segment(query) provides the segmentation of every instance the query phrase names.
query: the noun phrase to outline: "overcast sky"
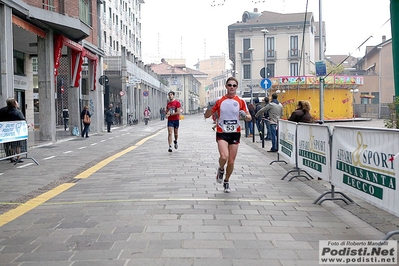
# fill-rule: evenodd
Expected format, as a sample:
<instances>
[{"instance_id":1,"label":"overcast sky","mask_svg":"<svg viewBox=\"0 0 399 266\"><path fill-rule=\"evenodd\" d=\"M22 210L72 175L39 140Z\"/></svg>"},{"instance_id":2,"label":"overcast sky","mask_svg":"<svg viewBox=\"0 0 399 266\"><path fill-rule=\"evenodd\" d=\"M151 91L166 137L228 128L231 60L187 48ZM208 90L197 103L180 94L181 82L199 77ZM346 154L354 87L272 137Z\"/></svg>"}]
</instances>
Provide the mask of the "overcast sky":
<instances>
[{"instance_id":1,"label":"overcast sky","mask_svg":"<svg viewBox=\"0 0 399 266\"><path fill-rule=\"evenodd\" d=\"M258 12L269 11L283 13L298 13L306 11L306 0L262 0L258 1L252 0L146 0L142 7L142 47L144 63L159 63L160 58L186 58L186 65L191 68L200 60L207 59L211 56L220 56L228 53L227 29L229 25L241 20L242 15L246 10L251 12L257 7ZM361 47L359 51L355 49L369 37L374 36L365 45L375 45L381 42L382 35L386 35L387 39L391 38L390 21L382 26L390 17L390 0L322 0L322 19L326 22L327 40L327 49L326 54L351 54L358 57L363 57L365 50L365 46ZM319 21L319 0L309 0L308 11L314 13L315 21Z\"/></svg>"}]
</instances>

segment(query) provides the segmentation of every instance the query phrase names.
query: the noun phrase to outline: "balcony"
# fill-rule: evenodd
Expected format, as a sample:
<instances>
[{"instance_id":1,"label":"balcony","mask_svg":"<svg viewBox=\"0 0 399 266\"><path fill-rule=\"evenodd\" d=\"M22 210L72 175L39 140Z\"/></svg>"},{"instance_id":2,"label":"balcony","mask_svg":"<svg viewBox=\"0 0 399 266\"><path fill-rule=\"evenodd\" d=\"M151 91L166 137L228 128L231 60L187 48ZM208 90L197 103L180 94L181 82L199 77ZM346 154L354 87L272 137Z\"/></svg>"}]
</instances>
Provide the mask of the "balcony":
<instances>
[{"instance_id":1,"label":"balcony","mask_svg":"<svg viewBox=\"0 0 399 266\"><path fill-rule=\"evenodd\" d=\"M273 50L267 50L267 60L270 61L276 61L277 55L277 51Z\"/></svg>"},{"instance_id":2,"label":"balcony","mask_svg":"<svg viewBox=\"0 0 399 266\"><path fill-rule=\"evenodd\" d=\"M288 50L288 60L300 60L300 50L298 49L293 48L293 49Z\"/></svg>"}]
</instances>

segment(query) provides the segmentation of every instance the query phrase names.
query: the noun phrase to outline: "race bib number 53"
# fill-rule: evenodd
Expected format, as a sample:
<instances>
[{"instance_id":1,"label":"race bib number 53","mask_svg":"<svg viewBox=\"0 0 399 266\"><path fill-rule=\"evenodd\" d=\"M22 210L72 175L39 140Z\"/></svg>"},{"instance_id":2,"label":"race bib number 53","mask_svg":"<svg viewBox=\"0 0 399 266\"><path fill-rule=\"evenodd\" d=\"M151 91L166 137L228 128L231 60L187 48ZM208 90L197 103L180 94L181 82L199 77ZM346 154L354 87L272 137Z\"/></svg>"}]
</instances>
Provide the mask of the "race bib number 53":
<instances>
[{"instance_id":1,"label":"race bib number 53","mask_svg":"<svg viewBox=\"0 0 399 266\"><path fill-rule=\"evenodd\" d=\"M238 127L237 121L235 120L224 120L222 125L223 131L224 132L236 132Z\"/></svg>"}]
</instances>

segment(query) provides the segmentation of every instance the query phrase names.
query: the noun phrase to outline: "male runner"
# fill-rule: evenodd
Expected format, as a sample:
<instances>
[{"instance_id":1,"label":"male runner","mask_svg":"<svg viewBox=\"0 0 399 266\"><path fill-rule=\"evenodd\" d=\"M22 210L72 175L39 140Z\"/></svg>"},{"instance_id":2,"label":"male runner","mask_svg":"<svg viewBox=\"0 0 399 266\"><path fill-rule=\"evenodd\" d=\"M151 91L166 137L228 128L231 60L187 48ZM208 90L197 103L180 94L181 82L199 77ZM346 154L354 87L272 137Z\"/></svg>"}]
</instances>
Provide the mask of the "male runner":
<instances>
[{"instance_id":1,"label":"male runner","mask_svg":"<svg viewBox=\"0 0 399 266\"><path fill-rule=\"evenodd\" d=\"M219 167L217 171L216 180L218 183L222 183L226 164L227 162L226 175L223 184L225 194L230 192L229 179L234 169L234 164L237 153L241 135L240 118L246 121L252 120L244 100L236 95L236 92L238 87L238 83L237 79L233 77L229 77L226 82L227 93L222 97L214 102L209 102L207 110L205 113L205 118L208 118L216 112L218 116L216 132L216 139L220 156L219 159Z\"/></svg>"},{"instance_id":2,"label":"male runner","mask_svg":"<svg viewBox=\"0 0 399 266\"><path fill-rule=\"evenodd\" d=\"M166 113L166 117L168 120L167 124L168 134L168 143L169 145L168 152L172 152L172 132L174 129L174 148L177 149L178 147L178 142L177 144L178 136L178 132L180 116L180 111L181 105L179 101L174 98L175 96L175 92L171 90L168 94L169 99L169 103L168 101L165 111Z\"/></svg>"}]
</instances>

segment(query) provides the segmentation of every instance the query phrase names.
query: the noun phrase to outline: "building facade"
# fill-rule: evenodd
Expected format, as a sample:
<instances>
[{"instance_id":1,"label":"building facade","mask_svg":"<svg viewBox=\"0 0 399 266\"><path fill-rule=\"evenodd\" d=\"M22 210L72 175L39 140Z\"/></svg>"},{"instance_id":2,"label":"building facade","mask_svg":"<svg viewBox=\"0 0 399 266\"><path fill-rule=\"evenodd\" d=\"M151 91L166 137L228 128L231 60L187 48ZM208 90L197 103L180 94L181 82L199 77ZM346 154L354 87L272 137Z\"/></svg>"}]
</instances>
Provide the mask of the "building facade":
<instances>
[{"instance_id":1,"label":"building facade","mask_svg":"<svg viewBox=\"0 0 399 266\"><path fill-rule=\"evenodd\" d=\"M111 104L120 106L122 111L122 123L126 124L128 120L128 114L140 120L143 118L143 112L145 107L149 106L151 110L159 109L166 100L167 89L160 81L158 76L150 68L145 66L142 60L141 19L141 6L145 2L142 0L122 0L112 1L108 0L103 2L100 14L101 20L101 47L103 47L105 55L104 62L104 76L107 77L108 83L104 85L104 108ZM152 112L151 116L155 118L159 117L159 112Z\"/></svg>"},{"instance_id":2,"label":"building facade","mask_svg":"<svg viewBox=\"0 0 399 266\"><path fill-rule=\"evenodd\" d=\"M159 75L163 83L170 90L175 92L175 98L180 101L182 108L182 114L189 114L198 112L201 108L200 103L200 90L204 88L201 87L200 79L204 80L208 75L197 70L191 69L186 67L184 62L172 62L175 60L168 60L162 59L160 64L152 64L148 66L158 75ZM166 100L163 106L166 106ZM177 64L171 64L173 63L179 63Z\"/></svg>"},{"instance_id":3,"label":"building facade","mask_svg":"<svg viewBox=\"0 0 399 266\"><path fill-rule=\"evenodd\" d=\"M249 92L252 86L253 93L262 93L262 89L260 83L263 77L292 76L306 76L315 71L314 63L316 58L316 27L312 13L307 13L283 14L266 11L259 13L256 8L253 12L244 12L242 16L242 21L229 25L228 29L229 49L229 59L233 62L237 73L237 77L241 84L240 88L241 96L245 92Z\"/></svg>"},{"instance_id":4,"label":"building facade","mask_svg":"<svg viewBox=\"0 0 399 266\"><path fill-rule=\"evenodd\" d=\"M351 72L356 72L364 76L364 84L358 93L355 94L356 110L357 116L380 118L386 118L389 114L388 104L394 102L395 93L394 84L393 66L392 43L392 39L386 39L384 35L382 38L382 42L375 46L366 46L365 54L354 66L354 70Z\"/></svg>"},{"instance_id":5,"label":"building facade","mask_svg":"<svg viewBox=\"0 0 399 266\"><path fill-rule=\"evenodd\" d=\"M5 104L6 98L13 97L17 99L28 123L39 125L39 139L55 141L56 124L60 121L63 108L69 108L69 125L81 125L80 116L81 104L89 104L92 112L102 105L102 95L99 89L98 76L102 71L102 61L103 53L99 46L98 34L99 30L98 14L102 1L86 0L56 1L38 1L28 0L24 1L0 0L0 18L2 27L0 27L0 66L1 70L0 83L0 103ZM102 129L102 119L97 116L92 119L92 130L96 131ZM82 77L86 78L86 82L82 86Z\"/></svg>"}]
</instances>

